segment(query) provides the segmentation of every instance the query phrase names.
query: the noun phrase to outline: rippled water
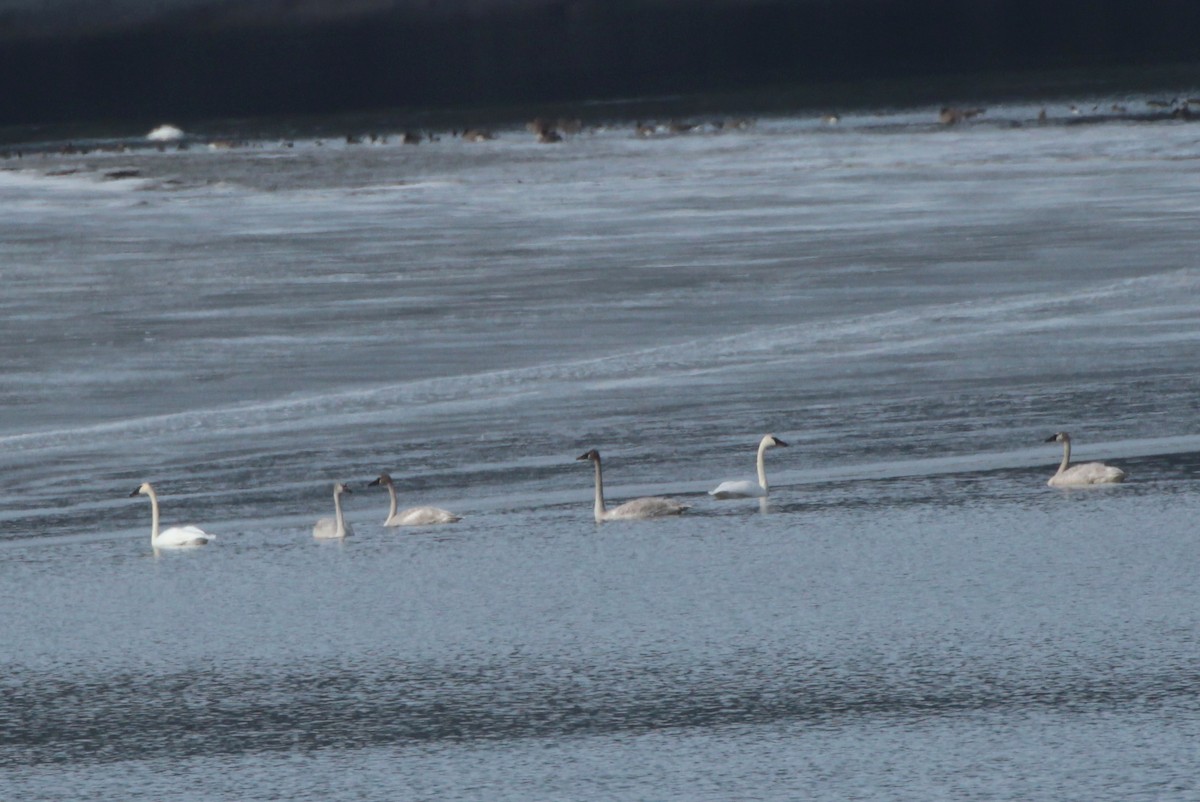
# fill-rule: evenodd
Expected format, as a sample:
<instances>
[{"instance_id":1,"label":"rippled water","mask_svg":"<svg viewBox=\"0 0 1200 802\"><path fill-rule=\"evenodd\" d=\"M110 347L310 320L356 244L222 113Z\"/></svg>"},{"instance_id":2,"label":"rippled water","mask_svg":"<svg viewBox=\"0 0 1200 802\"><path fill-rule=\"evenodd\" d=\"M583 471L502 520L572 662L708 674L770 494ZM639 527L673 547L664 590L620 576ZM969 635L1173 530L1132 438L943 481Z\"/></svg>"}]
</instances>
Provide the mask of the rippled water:
<instances>
[{"instance_id":1,"label":"rippled water","mask_svg":"<svg viewBox=\"0 0 1200 802\"><path fill-rule=\"evenodd\" d=\"M0 797L7 799L1011 799L1191 799L1200 714L1196 527L1200 358L1196 126L1182 123L1015 126L1037 110L989 108L990 122L941 130L926 109L844 119L836 129L800 118L761 119L752 129L638 140L626 127L590 132L551 148L516 130L476 146L449 137L417 146L261 141L236 149L25 156L0 162L0 483ZM590 467L573 459L591 446L603 451L610 498L667 493L693 506L677 520L594 524ZM1043 439L1061 429L1074 434L1076 460L1103 459L1130 472L1125 486L1063 492L1045 486L1062 453ZM165 524L198 522L219 539L203 551L153 555L146 499L127 494L148 479L160 490ZM390 470L405 503L440 504L465 516L458 525L398 532L382 528L387 496L365 482ZM755 443L770 430L792 445L768 453L771 501L712 502L704 492L722 479L752 477ZM332 481L351 483L345 509L358 534L344 543L314 543L311 522L332 512Z\"/></svg>"}]
</instances>

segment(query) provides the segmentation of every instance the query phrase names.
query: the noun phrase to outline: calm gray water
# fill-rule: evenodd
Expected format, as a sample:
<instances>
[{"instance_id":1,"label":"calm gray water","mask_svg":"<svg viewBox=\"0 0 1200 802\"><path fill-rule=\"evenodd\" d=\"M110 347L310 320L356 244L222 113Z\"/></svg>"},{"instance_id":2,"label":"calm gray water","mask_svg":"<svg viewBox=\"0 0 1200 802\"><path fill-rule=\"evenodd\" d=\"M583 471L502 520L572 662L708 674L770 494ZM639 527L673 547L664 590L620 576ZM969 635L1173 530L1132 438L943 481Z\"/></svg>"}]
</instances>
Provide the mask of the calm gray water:
<instances>
[{"instance_id":1,"label":"calm gray water","mask_svg":"<svg viewBox=\"0 0 1200 802\"><path fill-rule=\"evenodd\" d=\"M544 147L516 129L474 146L454 138L413 146L261 141L239 149L36 155L0 162L0 795L2 800L728 800L998 800L1195 799L1200 710L1199 487L1200 126L1183 123L1009 126L1038 112L1014 105L966 127L936 128L929 108L848 117L834 129L803 118L760 119L751 129L639 140L621 126ZM676 520L594 524L590 469L573 458L592 446L603 452L610 499L667 493L693 505ZM1045 486L1062 453L1045 437L1070 430L1077 460L1104 459L1131 474L1126 485L1074 492ZM165 524L199 523L219 539L206 549L155 555L149 544L149 503L127 495L143 480L159 488ZM459 525L396 532L382 528L387 495L365 482L390 470L406 504L439 504L465 516ZM771 501L712 502L704 492L724 479L752 477L755 444L769 430L792 444L768 453ZM312 521L331 512L334 480L352 485L345 509L358 534L344 543L314 543Z\"/></svg>"}]
</instances>

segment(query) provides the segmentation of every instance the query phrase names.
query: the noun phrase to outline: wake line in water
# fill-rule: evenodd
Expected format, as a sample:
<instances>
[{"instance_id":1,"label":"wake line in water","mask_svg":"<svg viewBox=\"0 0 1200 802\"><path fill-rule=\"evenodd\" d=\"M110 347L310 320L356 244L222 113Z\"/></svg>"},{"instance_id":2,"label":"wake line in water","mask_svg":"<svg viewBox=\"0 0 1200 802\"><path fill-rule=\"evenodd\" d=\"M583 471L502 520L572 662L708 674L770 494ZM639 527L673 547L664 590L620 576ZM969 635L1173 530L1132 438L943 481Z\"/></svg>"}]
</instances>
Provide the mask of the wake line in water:
<instances>
[{"instance_id":1,"label":"wake line in water","mask_svg":"<svg viewBox=\"0 0 1200 802\"><path fill-rule=\"evenodd\" d=\"M51 763L102 762L323 749L350 749L402 744L639 733L672 728L709 728L797 721L833 727L876 716L921 720L970 713L1037 709L1063 713L1097 712L1138 713L1169 707L1194 707L1200 699L1200 674L1189 668L1113 672L1103 665L1091 673L1053 664L1025 671L1013 666L964 664L961 656L931 669L924 655L916 666L892 663L829 665L813 660L738 664L594 667L557 665L411 666L311 666L308 671L275 674L199 671L156 677L117 675L76 682L10 674L0 694L0 764L10 768Z\"/></svg>"},{"instance_id":2,"label":"wake line in water","mask_svg":"<svg viewBox=\"0 0 1200 802\"><path fill-rule=\"evenodd\" d=\"M141 181L126 181L104 180L106 171L88 167L54 172L30 169L15 170L9 169L0 169L0 188L11 187L41 190L47 188L76 191L85 190L102 192L107 195L128 192L139 188Z\"/></svg>"},{"instance_id":3,"label":"wake line in water","mask_svg":"<svg viewBox=\"0 0 1200 802\"><path fill-rule=\"evenodd\" d=\"M1160 315L1163 306L1200 288L1200 270L1186 268L1160 275L1122 281L1053 296L1026 295L989 303L973 301L929 306L906 312L889 312L838 321L781 326L710 339L694 340L576 361L396 383L333 393L284 398L264 403L240 404L0 437L0 444L8 453L74 448L89 435L164 435L219 431L226 434L310 428L314 419L334 415L340 423L377 421L379 412L411 418L432 407L440 411L515 403L531 395L576 395L596 387L631 382L661 382L676 378L787 361L841 359L860 353L897 352L967 338L993 337L1066 327L1072 317L1048 314L1078 304L1090 325L1108 318L1118 319L1150 313ZM1155 305L1122 304L1108 312L1097 312L1091 303L1149 291ZM929 333L930 321L943 322L934 334Z\"/></svg>"},{"instance_id":4,"label":"wake line in water","mask_svg":"<svg viewBox=\"0 0 1200 802\"><path fill-rule=\"evenodd\" d=\"M1071 316L1069 307L1082 305L1077 314L1088 317L1088 324L1100 327L1105 317L1123 317L1138 313L1140 307L1122 307L1107 313L1097 312L1092 303L1150 289L1161 292L1163 297L1155 297L1155 312L1161 303L1178 303L1177 294L1200 290L1200 270L1185 268L1161 275L1120 281L1056 295L1037 294L1020 296L994 302L968 301L922 307L911 311L881 313L853 320L819 326L807 339L796 335L811 325L790 326L714 339L704 344L706 348L732 358L741 358L757 352L772 354L783 348L799 350L816 346L837 346L841 343L864 345L870 350L903 349L949 338L995 336L999 333L1060 328ZM912 336L928 330L930 321L944 326L930 336L917 338Z\"/></svg>"}]
</instances>

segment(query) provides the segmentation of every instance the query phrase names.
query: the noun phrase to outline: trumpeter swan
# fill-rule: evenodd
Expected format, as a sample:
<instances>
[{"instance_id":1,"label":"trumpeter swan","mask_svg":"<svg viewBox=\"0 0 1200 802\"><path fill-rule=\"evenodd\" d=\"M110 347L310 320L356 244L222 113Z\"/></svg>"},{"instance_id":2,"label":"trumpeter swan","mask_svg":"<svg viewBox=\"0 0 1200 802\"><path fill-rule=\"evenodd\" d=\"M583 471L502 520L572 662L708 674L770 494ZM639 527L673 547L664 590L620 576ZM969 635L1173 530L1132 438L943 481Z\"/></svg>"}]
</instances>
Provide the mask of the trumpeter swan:
<instances>
[{"instance_id":1,"label":"trumpeter swan","mask_svg":"<svg viewBox=\"0 0 1200 802\"><path fill-rule=\"evenodd\" d=\"M173 142L181 140L184 136L184 132L179 128L173 125L168 124L164 124L156 127L145 136L147 140L153 142Z\"/></svg>"},{"instance_id":2,"label":"trumpeter swan","mask_svg":"<svg viewBox=\"0 0 1200 802\"><path fill-rule=\"evenodd\" d=\"M660 497L644 497L629 501L611 510L607 510L604 499L601 460L599 452L593 449L577 457L577 460L589 460L594 463L595 473L595 489L594 512L596 522L619 520L645 519L679 514L690 507L674 500Z\"/></svg>"},{"instance_id":3,"label":"trumpeter swan","mask_svg":"<svg viewBox=\"0 0 1200 802\"><path fill-rule=\"evenodd\" d=\"M389 493L390 501L389 514L383 525L388 526L413 526L450 523L460 521L462 517L443 509L431 506L424 506L409 508L398 512L398 502L397 493L392 479L389 474L383 473L376 479L370 482L368 486L384 485Z\"/></svg>"},{"instance_id":4,"label":"trumpeter swan","mask_svg":"<svg viewBox=\"0 0 1200 802\"><path fill-rule=\"evenodd\" d=\"M788 444L771 434L767 434L761 439L757 453L757 483L749 480L727 481L722 483L708 493L716 499L726 499L752 497L766 497L769 493L769 487L766 476L764 455L768 448L777 447L787 447Z\"/></svg>"},{"instance_id":5,"label":"trumpeter swan","mask_svg":"<svg viewBox=\"0 0 1200 802\"><path fill-rule=\"evenodd\" d=\"M193 547L206 545L216 538L195 526L170 527L160 533L159 528L160 515L157 495L152 485L146 481L128 495L130 496L145 495L149 497L152 507L152 523L151 540L153 548L176 548Z\"/></svg>"},{"instance_id":6,"label":"trumpeter swan","mask_svg":"<svg viewBox=\"0 0 1200 802\"><path fill-rule=\"evenodd\" d=\"M1126 473L1120 469L1097 462L1088 463L1069 467L1071 452L1071 439L1067 432L1059 432L1047 438L1044 442L1061 442L1064 447L1064 455L1058 470L1048 481L1048 485L1058 487L1081 486L1122 482L1126 477Z\"/></svg>"},{"instance_id":7,"label":"trumpeter swan","mask_svg":"<svg viewBox=\"0 0 1200 802\"><path fill-rule=\"evenodd\" d=\"M342 538L353 535L352 526L344 518L341 502L341 494L353 492L345 485L339 482L334 484L335 518L323 517L316 522L313 529L313 538L328 539Z\"/></svg>"}]
</instances>

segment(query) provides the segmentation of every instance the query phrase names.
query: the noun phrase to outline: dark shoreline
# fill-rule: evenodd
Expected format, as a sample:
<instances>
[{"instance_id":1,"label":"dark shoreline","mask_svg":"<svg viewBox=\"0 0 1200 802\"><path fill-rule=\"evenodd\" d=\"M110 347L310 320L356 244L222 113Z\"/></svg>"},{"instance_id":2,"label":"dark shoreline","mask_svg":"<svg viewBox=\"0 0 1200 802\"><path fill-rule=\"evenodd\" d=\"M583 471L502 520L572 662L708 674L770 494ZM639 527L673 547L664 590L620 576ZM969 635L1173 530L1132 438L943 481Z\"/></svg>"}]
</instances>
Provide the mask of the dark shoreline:
<instances>
[{"instance_id":1,"label":"dark shoreline","mask_svg":"<svg viewBox=\"0 0 1200 802\"><path fill-rule=\"evenodd\" d=\"M1132 99L1125 119L1170 120L1170 112L1154 112L1144 105L1146 98L1181 99L1200 95L1200 66L1182 64L1141 68L1001 72L870 81L843 81L772 86L736 92L587 100L579 102L488 104L422 108L396 108L344 113L194 119L145 117L132 119L0 126L0 147L36 152L56 148L63 143L91 141L128 142L148 147L143 139L149 130L162 123L184 124L188 133L215 139L274 140L341 137L373 131L390 134L410 129L431 132L448 132L478 126L497 129L520 128L535 117L576 119L587 125L632 126L636 120L716 120L724 118L888 112L903 109L946 105L979 106L1016 102L1024 104L1082 103L1089 97ZM1067 121L1075 124L1112 118L1102 115ZM1200 117L1200 108L1192 107L1193 119Z\"/></svg>"},{"instance_id":2,"label":"dark shoreline","mask_svg":"<svg viewBox=\"0 0 1200 802\"><path fill-rule=\"evenodd\" d=\"M791 106L843 104L828 87L876 83L970 83L970 76L1143 68L1200 62L1200 4L1185 0L844 0L446 0L435 2L377 2L333 7L303 0L212 0L121 25L76 23L71 34L31 33L9 19L0 24L0 125L53 124L105 120L138 122L139 127L170 119L182 124L206 119L343 115L378 109L504 108L577 103L583 98L763 96L772 87L789 87ZM100 20L106 5L100 0L87 13Z\"/></svg>"}]
</instances>

